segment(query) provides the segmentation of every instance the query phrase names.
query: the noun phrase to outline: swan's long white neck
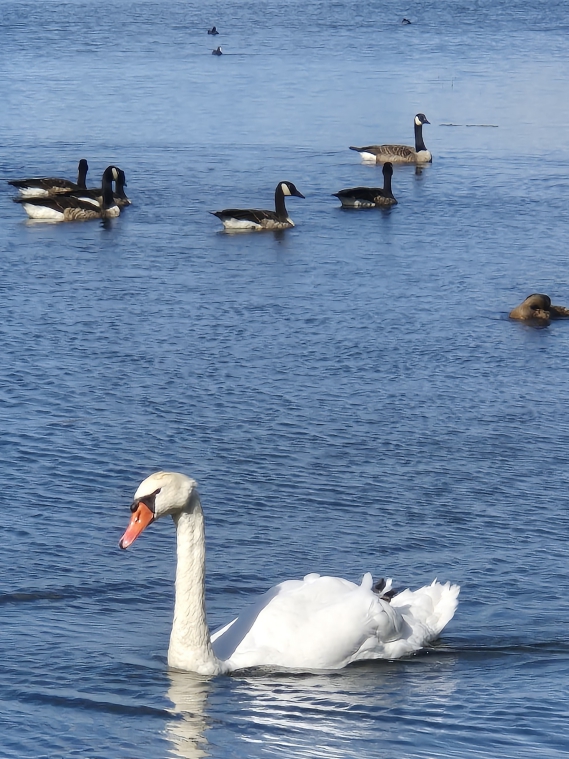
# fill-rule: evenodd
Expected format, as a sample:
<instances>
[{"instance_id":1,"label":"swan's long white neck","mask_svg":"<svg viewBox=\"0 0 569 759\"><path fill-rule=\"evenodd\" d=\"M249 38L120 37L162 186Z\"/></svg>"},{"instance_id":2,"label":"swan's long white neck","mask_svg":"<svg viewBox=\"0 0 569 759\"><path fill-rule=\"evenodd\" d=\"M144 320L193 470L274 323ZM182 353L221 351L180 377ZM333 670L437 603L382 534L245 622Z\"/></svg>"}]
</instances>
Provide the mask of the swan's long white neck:
<instances>
[{"instance_id":1,"label":"swan's long white neck","mask_svg":"<svg viewBox=\"0 0 569 759\"><path fill-rule=\"evenodd\" d=\"M174 617L168 654L168 664L172 667L195 672L205 675L214 675L224 671L223 663L217 659L212 649L209 630L207 625L205 603L205 537L203 512L197 491L193 491L189 502L185 509L173 516L177 531L177 564L175 588L175 602Z\"/></svg>"}]
</instances>

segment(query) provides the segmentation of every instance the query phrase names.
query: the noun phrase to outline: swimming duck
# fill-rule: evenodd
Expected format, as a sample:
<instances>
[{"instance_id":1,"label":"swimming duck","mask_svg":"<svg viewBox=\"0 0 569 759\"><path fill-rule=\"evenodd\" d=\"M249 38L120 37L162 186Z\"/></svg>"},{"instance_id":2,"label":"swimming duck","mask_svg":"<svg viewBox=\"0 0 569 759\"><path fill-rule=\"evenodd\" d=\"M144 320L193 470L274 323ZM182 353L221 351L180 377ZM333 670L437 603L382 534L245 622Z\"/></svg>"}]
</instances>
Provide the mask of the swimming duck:
<instances>
[{"instance_id":1,"label":"swimming duck","mask_svg":"<svg viewBox=\"0 0 569 759\"><path fill-rule=\"evenodd\" d=\"M32 178L17 180L10 180L8 184L17 188L22 197L44 197L86 188L86 177L88 170L88 164L86 159L80 159L78 166L78 177L76 183L66 179L50 177Z\"/></svg>"},{"instance_id":2,"label":"swimming duck","mask_svg":"<svg viewBox=\"0 0 569 759\"><path fill-rule=\"evenodd\" d=\"M119 177L120 168L113 166L109 166L102 175L102 202L100 203L94 198L70 196L60 194L55 196L40 198L27 198L19 197L14 200L22 204L30 219L57 222L111 218L120 215L120 209L114 200L112 183Z\"/></svg>"},{"instance_id":3,"label":"swimming duck","mask_svg":"<svg viewBox=\"0 0 569 759\"><path fill-rule=\"evenodd\" d=\"M131 201L127 196L124 188L127 186L125 172L117 168L118 174L115 180L115 187L113 197L115 204L120 208L131 205ZM100 205L102 201L102 188L90 188L85 190L78 190L66 193L65 197L75 197L95 201Z\"/></svg>"},{"instance_id":4,"label":"swimming duck","mask_svg":"<svg viewBox=\"0 0 569 759\"><path fill-rule=\"evenodd\" d=\"M212 51L212 55L220 56L223 54L222 51L222 50L220 46L213 50Z\"/></svg>"},{"instance_id":5,"label":"swimming duck","mask_svg":"<svg viewBox=\"0 0 569 759\"><path fill-rule=\"evenodd\" d=\"M394 163L427 163L432 162L432 155L427 149L424 143L422 133L422 125L430 123L424 114L420 113L415 116L414 122L415 140L415 148L403 145L373 145L365 147L358 147L350 146L350 149L359 152L363 160L368 162L381 163L388 161Z\"/></svg>"},{"instance_id":6,"label":"swimming duck","mask_svg":"<svg viewBox=\"0 0 569 759\"><path fill-rule=\"evenodd\" d=\"M529 296L518 306L510 312L509 318L516 320L531 322L540 326L547 326L552 319L565 318L569 318L569 309L561 306L552 305L550 297L544 294L534 293Z\"/></svg>"},{"instance_id":7,"label":"swimming duck","mask_svg":"<svg viewBox=\"0 0 569 759\"><path fill-rule=\"evenodd\" d=\"M383 166L384 185L383 188L359 187L344 189L333 195L339 198L344 208L363 208L386 207L397 204L397 200L393 197L391 186L391 179L393 172L393 167L390 162L386 162Z\"/></svg>"},{"instance_id":8,"label":"swimming duck","mask_svg":"<svg viewBox=\"0 0 569 759\"><path fill-rule=\"evenodd\" d=\"M403 18L401 23L404 25L410 25L412 22L406 18Z\"/></svg>"},{"instance_id":9,"label":"swimming duck","mask_svg":"<svg viewBox=\"0 0 569 759\"><path fill-rule=\"evenodd\" d=\"M212 26L210 30L209 28L207 31L208 34L219 34L219 33L216 26Z\"/></svg>"},{"instance_id":10,"label":"swimming duck","mask_svg":"<svg viewBox=\"0 0 569 759\"><path fill-rule=\"evenodd\" d=\"M293 196L304 198L303 194L299 192L293 183L284 180L278 184L275 190L275 211L251 209L227 209L211 213L221 220L225 229L232 230L279 230L294 227L294 223L288 216L284 201L285 196Z\"/></svg>"},{"instance_id":11,"label":"swimming duck","mask_svg":"<svg viewBox=\"0 0 569 759\"><path fill-rule=\"evenodd\" d=\"M254 599L240 615L211 635L207 625L205 595L205 553L204 516L196 481L183 474L163 471L149 476L137 487L132 505L130 522L119 542L119 548L127 549L151 522L171 514L177 533L177 562L175 588L175 604L167 662L171 668L195 672L208 677L252 667L286 668L305 671L339 669L360 660L394 659L413 653L436 639L454 615L458 603L459 585L435 582L413 591L391 592L391 579L374 584L371 573L365 573L360 585L339 577L321 576L315 573L279 583Z\"/></svg>"}]
</instances>

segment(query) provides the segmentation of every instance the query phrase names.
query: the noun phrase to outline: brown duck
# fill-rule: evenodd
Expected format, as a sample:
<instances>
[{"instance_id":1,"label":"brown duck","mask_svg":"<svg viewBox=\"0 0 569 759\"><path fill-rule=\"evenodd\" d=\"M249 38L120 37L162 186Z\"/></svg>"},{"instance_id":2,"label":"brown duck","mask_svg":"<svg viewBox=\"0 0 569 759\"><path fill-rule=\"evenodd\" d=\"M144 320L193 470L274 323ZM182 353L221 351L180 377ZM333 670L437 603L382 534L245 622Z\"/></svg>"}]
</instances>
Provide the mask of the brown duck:
<instances>
[{"instance_id":1,"label":"brown duck","mask_svg":"<svg viewBox=\"0 0 569 759\"><path fill-rule=\"evenodd\" d=\"M519 305L510 312L509 318L522 321L532 322L541 326L547 326L552 319L565 318L569 318L569 309L561 306L552 305L550 297L544 294L534 293L529 296Z\"/></svg>"}]
</instances>

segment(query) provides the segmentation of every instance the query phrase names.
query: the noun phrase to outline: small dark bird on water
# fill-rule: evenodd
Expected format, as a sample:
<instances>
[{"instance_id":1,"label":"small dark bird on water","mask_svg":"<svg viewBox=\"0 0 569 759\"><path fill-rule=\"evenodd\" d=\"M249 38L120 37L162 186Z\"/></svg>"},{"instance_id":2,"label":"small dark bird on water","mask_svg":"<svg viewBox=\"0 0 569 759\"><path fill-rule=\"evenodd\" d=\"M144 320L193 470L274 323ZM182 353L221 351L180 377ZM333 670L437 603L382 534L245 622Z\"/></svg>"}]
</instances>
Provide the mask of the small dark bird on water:
<instances>
[{"instance_id":1,"label":"small dark bird on water","mask_svg":"<svg viewBox=\"0 0 569 759\"><path fill-rule=\"evenodd\" d=\"M214 27L213 25L212 29L208 29L208 35L218 35L219 33L215 25Z\"/></svg>"},{"instance_id":2,"label":"small dark bird on water","mask_svg":"<svg viewBox=\"0 0 569 759\"><path fill-rule=\"evenodd\" d=\"M212 50L212 55L220 56L223 54L222 51L221 47L220 46L216 49Z\"/></svg>"}]
</instances>

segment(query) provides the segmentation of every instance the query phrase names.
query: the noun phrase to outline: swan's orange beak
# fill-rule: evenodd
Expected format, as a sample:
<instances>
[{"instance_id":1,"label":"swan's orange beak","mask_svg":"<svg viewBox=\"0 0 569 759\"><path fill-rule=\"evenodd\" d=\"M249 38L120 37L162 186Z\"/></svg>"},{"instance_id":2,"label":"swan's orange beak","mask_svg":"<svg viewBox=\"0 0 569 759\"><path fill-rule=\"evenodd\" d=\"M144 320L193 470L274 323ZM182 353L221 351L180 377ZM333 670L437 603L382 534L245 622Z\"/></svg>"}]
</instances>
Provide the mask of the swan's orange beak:
<instances>
[{"instance_id":1,"label":"swan's orange beak","mask_svg":"<svg viewBox=\"0 0 569 759\"><path fill-rule=\"evenodd\" d=\"M154 519L154 514L144 502L140 501L136 509L132 514L129 524L125 532L119 542L119 548L125 549L132 544L143 531Z\"/></svg>"}]
</instances>

